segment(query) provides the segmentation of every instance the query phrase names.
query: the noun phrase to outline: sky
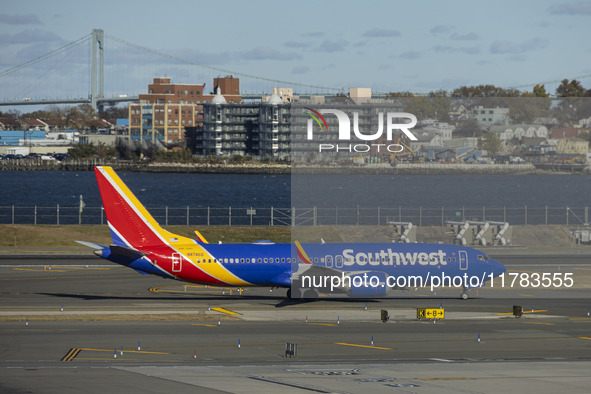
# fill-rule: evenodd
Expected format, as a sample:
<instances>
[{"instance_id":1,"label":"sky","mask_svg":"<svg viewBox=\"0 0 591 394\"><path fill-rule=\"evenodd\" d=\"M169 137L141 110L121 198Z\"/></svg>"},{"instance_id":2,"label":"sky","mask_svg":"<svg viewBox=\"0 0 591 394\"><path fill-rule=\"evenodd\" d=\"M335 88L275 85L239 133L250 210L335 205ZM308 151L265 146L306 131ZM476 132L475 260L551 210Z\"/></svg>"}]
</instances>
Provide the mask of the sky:
<instances>
[{"instance_id":1,"label":"sky","mask_svg":"<svg viewBox=\"0 0 591 394\"><path fill-rule=\"evenodd\" d=\"M52 1L22 0L0 9L0 72L22 64L87 35L95 28L103 29L106 35L193 62L217 67L235 72L290 82L337 88L370 87L376 92L402 91L425 92L442 89L451 90L460 86L486 84L530 90L535 83L545 83L548 90L554 92L558 80L578 78L586 89L591 87L591 0L560 2L556 0L516 1L421 0L417 1L235 1L126 1ZM115 75L138 76L140 86L145 90L153 77L166 75L178 83L210 83L210 74L199 80L179 68L160 63L153 68L138 72L138 61L146 68L151 60L129 56L130 50L107 41L108 64L112 69L106 71L110 90L116 91ZM76 74L62 71L63 77L75 82ZM6 78L0 78L0 86L9 84ZM221 72L211 71L217 77Z\"/></svg>"}]
</instances>

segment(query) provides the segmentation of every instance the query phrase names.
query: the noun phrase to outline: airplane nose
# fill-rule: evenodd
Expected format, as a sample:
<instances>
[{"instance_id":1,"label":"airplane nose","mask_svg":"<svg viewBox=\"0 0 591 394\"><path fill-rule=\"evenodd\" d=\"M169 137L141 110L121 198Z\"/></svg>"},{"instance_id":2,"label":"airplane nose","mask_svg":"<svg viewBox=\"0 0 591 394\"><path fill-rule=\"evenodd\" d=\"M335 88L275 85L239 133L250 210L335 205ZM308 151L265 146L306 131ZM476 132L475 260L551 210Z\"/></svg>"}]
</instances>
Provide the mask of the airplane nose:
<instances>
[{"instance_id":1,"label":"airplane nose","mask_svg":"<svg viewBox=\"0 0 591 394\"><path fill-rule=\"evenodd\" d=\"M492 269L494 276L498 276L506 272L506 267L501 263L495 260L489 260L492 266Z\"/></svg>"}]
</instances>

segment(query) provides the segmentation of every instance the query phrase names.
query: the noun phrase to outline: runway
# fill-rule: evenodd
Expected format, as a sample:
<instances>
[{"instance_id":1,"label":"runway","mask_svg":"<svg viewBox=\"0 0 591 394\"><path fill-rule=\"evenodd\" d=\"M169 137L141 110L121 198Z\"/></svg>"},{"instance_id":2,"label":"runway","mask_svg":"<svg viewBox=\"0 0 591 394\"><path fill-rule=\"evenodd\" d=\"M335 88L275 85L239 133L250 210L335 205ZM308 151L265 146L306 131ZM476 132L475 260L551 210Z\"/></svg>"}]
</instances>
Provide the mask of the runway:
<instances>
[{"instance_id":1,"label":"runway","mask_svg":"<svg viewBox=\"0 0 591 394\"><path fill-rule=\"evenodd\" d=\"M486 392L551 391L588 392L591 366L591 319L588 315L591 291L586 286L591 266L589 256L549 257L506 257L503 261L511 272L574 272L576 289L539 290L540 297L527 289L506 289L499 293L490 289L472 290L472 299L461 301L455 288L435 293L422 289L397 292L396 298L377 300L346 300L322 299L312 302L287 302L284 298L285 290L245 289L241 296L236 290L208 288L142 275L91 256L79 258L0 258L0 392L90 392L118 391L143 392L303 392L430 392L451 391ZM415 319L417 307L445 308L445 319L437 321ZM285 357L285 342L297 344L297 357ZM526 313L519 319L510 315L514 304L521 305ZM388 310L392 319L384 324L380 319L380 310Z\"/></svg>"}]
</instances>

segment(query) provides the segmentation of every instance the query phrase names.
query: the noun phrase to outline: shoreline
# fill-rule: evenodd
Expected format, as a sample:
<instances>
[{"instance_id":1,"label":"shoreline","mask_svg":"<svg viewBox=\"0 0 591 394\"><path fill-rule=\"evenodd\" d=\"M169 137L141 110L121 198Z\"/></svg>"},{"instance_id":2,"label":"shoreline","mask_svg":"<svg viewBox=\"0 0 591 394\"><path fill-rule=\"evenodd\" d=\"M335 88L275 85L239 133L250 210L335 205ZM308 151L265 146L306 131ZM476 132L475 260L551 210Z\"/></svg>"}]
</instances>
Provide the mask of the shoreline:
<instances>
[{"instance_id":1,"label":"shoreline","mask_svg":"<svg viewBox=\"0 0 591 394\"><path fill-rule=\"evenodd\" d=\"M590 174L588 169L567 170L555 169L540 169L531 164L456 164L422 163L413 164L401 163L395 166L385 165L341 166L272 164L244 164L160 163L142 164L126 162L69 161L67 162L0 162L0 171L93 171L94 166L104 165L113 167L116 171L131 172L166 173L241 174L288 175L571 175L575 174L582 175Z\"/></svg>"}]
</instances>

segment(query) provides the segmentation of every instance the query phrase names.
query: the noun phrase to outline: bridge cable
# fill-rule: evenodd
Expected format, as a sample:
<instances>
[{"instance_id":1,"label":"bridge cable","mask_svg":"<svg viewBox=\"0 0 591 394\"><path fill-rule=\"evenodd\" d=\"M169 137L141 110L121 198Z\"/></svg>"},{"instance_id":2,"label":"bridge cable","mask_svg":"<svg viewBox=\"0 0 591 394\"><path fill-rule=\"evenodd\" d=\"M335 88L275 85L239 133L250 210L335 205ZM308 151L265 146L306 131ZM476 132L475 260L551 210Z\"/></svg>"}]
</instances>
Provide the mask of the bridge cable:
<instances>
[{"instance_id":1,"label":"bridge cable","mask_svg":"<svg viewBox=\"0 0 591 394\"><path fill-rule=\"evenodd\" d=\"M168 54L145 47L131 43L121 39L105 34L106 37L125 45L147 52L163 57L183 63L200 67L228 74L261 80L265 81L302 87L342 92L344 88L336 88L321 86L311 85L279 80L242 73L216 67L202 64L184 59Z\"/></svg>"},{"instance_id":2,"label":"bridge cable","mask_svg":"<svg viewBox=\"0 0 591 394\"><path fill-rule=\"evenodd\" d=\"M14 67L0 72L0 77L8 75L24 68L35 64L50 57L54 56L69 49L74 46L78 45L83 42L91 38L91 34L83 37L62 47L55 50L47 53L35 59L29 61L20 65Z\"/></svg>"}]
</instances>

